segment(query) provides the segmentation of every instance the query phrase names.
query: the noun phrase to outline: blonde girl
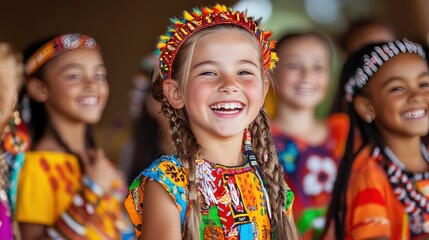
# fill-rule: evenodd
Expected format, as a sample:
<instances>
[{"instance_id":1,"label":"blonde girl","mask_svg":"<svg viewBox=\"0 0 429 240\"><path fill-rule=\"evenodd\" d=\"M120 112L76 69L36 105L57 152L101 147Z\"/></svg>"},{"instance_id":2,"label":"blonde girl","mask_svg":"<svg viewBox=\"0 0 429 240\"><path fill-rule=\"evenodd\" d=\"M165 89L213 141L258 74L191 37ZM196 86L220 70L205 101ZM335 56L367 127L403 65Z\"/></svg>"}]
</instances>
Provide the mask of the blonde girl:
<instances>
[{"instance_id":1,"label":"blonde girl","mask_svg":"<svg viewBox=\"0 0 429 240\"><path fill-rule=\"evenodd\" d=\"M270 33L262 30L256 21L241 12L237 12L224 6L217 5L213 8L196 8L191 13L185 12L183 19L174 19L167 36L162 36L159 45L161 51L160 62L160 75L154 83L152 94L156 100L162 102L162 111L170 123L170 131L177 151L176 155L164 156L157 160L139 175L131 186L129 194L125 203L136 230L137 236L143 239L226 239L296 239L297 235L290 212L293 196L283 179L283 171L277 160L275 149L271 138L269 122L263 105L269 82L269 72L276 60L275 55L271 53L272 43L269 39Z\"/></svg>"}]
</instances>

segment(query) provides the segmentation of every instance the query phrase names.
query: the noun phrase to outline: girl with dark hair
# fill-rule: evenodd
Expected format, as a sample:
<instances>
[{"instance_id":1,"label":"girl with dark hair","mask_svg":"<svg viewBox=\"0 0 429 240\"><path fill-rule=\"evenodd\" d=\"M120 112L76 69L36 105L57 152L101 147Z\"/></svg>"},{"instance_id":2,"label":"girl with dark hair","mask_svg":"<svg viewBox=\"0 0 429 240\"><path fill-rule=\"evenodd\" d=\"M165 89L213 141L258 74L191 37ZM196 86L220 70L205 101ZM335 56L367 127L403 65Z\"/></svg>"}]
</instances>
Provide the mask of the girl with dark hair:
<instances>
[{"instance_id":1,"label":"girl with dark hair","mask_svg":"<svg viewBox=\"0 0 429 240\"><path fill-rule=\"evenodd\" d=\"M422 144L421 137L427 134L429 127L428 109L429 105L429 72L423 49L420 45L405 39L386 43L372 44L364 47L350 56L345 63L341 76L342 81L346 82L345 89L350 117L350 129L345 153L339 168L327 217L326 234L330 228L329 224L334 224L336 239L416 239L429 233L429 167L429 155L426 147ZM355 141L355 129L359 129L359 144Z\"/></svg>"},{"instance_id":2,"label":"girl with dark hair","mask_svg":"<svg viewBox=\"0 0 429 240\"><path fill-rule=\"evenodd\" d=\"M123 185L121 176L106 157L101 149L97 149L91 132L90 125L98 122L104 109L109 92L105 68L99 47L94 39L88 36L79 34L66 34L33 45L25 53L25 72L26 76L25 89L22 95L29 97L29 105L30 115L29 129L32 135L32 150L26 152L24 165L21 172L18 190L17 217L23 239L119 239L121 208L117 190Z\"/></svg>"},{"instance_id":3,"label":"girl with dark hair","mask_svg":"<svg viewBox=\"0 0 429 240\"><path fill-rule=\"evenodd\" d=\"M346 114L334 114L325 119L316 119L316 107L325 99L330 81L333 52L330 40L322 34L315 32L304 32L302 33L292 33L284 36L277 42L276 49L280 59L274 72L274 80L276 84L277 108L276 114L273 119L272 131L278 154L279 160L285 171L287 182L295 194L295 202L293 206L293 211L298 228L304 239L316 239L320 238L324 225L324 216L331 197L331 193L336 176L338 164L342 156L348 131L348 118Z\"/></svg>"}]
</instances>

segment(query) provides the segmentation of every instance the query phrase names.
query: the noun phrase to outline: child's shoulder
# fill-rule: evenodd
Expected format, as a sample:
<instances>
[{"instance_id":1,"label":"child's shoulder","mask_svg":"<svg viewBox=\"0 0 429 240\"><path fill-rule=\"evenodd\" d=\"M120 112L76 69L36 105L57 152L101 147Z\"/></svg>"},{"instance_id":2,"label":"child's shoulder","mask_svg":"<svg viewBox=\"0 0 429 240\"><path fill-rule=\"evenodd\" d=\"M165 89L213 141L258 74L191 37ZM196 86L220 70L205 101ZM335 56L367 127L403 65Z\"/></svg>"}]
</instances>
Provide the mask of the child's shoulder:
<instances>
[{"instance_id":1,"label":"child's shoulder","mask_svg":"<svg viewBox=\"0 0 429 240\"><path fill-rule=\"evenodd\" d=\"M153 168L157 168L161 166L168 165L172 165L178 168L182 168L182 164L181 163L176 155L162 155L162 156L154 160L144 171L149 170Z\"/></svg>"},{"instance_id":2,"label":"child's shoulder","mask_svg":"<svg viewBox=\"0 0 429 240\"><path fill-rule=\"evenodd\" d=\"M73 155L65 152L58 151L44 150L36 150L32 151L29 151L25 152L25 155L27 159L40 158L54 159L62 157L71 158L77 158Z\"/></svg>"},{"instance_id":3,"label":"child's shoulder","mask_svg":"<svg viewBox=\"0 0 429 240\"><path fill-rule=\"evenodd\" d=\"M350 182L353 182L353 185L358 185L373 186L373 187L377 186L381 188L387 184L387 178L385 173L381 166L376 158L375 154L376 154L371 146L368 146L361 150L361 151L356 157L353 164L352 171L350 179Z\"/></svg>"},{"instance_id":4,"label":"child's shoulder","mask_svg":"<svg viewBox=\"0 0 429 240\"><path fill-rule=\"evenodd\" d=\"M147 181L154 181L159 183L168 193L175 203L180 213L182 228L183 231L184 222L187 210L186 190L187 180L184 169L176 155L164 155L154 161L149 167L145 169L138 175L129 188L129 193L124 203L131 220L135 226L141 226L142 203L144 199L144 188ZM136 228L136 233L140 234L141 229Z\"/></svg>"},{"instance_id":5,"label":"child's shoulder","mask_svg":"<svg viewBox=\"0 0 429 240\"><path fill-rule=\"evenodd\" d=\"M27 151L24 155L25 160L24 163L24 168L36 169L41 168L46 171L54 167L63 166L67 169L72 171L73 170L79 169L79 165L78 160L74 155L67 153L63 152L51 151Z\"/></svg>"},{"instance_id":6,"label":"child's shoulder","mask_svg":"<svg viewBox=\"0 0 429 240\"><path fill-rule=\"evenodd\" d=\"M152 162L150 166L143 170L139 175L134 182L140 182L144 179L148 179L156 181L164 185L180 187L185 187L187 183L186 175L185 170L181 163L176 155L164 155Z\"/></svg>"},{"instance_id":7,"label":"child's shoulder","mask_svg":"<svg viewBox=\"0 0 429 240\"><path fill-rule=\"evenodd\" d=\"M336 113L329 115L326 120L328 125L331 127L329 128L339 128L348 131L349 127L349 117L347 114L343 113Z\"/></svg>"}]
</instances>

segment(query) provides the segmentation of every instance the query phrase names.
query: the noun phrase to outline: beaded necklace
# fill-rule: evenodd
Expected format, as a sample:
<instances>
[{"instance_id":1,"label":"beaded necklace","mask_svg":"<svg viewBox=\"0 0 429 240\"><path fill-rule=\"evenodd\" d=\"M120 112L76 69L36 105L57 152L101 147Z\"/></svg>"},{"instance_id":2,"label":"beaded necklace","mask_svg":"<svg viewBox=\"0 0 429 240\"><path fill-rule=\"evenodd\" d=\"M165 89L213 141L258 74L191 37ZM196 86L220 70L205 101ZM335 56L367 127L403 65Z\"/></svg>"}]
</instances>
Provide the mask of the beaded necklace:
<instances>
[{"instance_id":1,"label":"beaded necklace","mask_svg":"<svg viewBox=\"0 0 429 240\"><path fill-rule=\"evenodd\" d=\"M414 236L425 232L429 232L429 199L416 189L416 181L429 180L429 171L418 173L407 172L404 165L394 154L388 147L385 147L384 152L387 158L388 159L384 160L379 148L375 148L373 154L380 163L387 175L395 196L404 206L409 219L411 231ZM429 155L426 147L422 144L421 151L426 162L429 164Z\"/></svg>"}]
</instances>

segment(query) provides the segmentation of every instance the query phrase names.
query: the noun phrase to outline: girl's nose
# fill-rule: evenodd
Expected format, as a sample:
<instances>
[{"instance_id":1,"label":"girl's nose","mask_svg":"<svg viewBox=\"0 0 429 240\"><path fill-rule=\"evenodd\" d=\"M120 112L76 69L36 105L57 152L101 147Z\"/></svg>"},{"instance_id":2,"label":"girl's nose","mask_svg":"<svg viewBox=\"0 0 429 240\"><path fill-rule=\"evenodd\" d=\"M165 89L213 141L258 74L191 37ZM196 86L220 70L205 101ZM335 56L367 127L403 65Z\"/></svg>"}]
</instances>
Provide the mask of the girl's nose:
<instances>
[{"instance_id":1,"label":"girl's nose","mask_svg":"<svg viewBox=\"0 0 429 240\"><path fill-rule=\"evenodd\" d=\"M92 79L89 77L85 77L83 83L84 81L84 90L87 91L92 91L96 89L97 87L97 81L93 79Z\"/></svg>"},{"instance_id":2,"label":"girl's nose","mask_svg":"<svg viewBox=\"0 0 429 240\"><path fill-rule=\"evenodd\" d=\"M220 92L230 93L237 92L239 89L237 80L234 77L230 76L223 76L221 80L221 85L219 89Z\"/></svg>"},{"instance_id":3,"label":"girl's nose","mask_svg":"<svg viewBox=\"0 0 429 240\"><path fill-rule=\"evenodd\" d=\"M408 102L412 103L416 103L422 100L427 97L427 91L423 91L420 89L411 89L410 91L410 95L408 99Z\"/></svg>"}]
</instances>

